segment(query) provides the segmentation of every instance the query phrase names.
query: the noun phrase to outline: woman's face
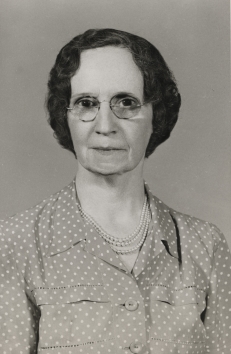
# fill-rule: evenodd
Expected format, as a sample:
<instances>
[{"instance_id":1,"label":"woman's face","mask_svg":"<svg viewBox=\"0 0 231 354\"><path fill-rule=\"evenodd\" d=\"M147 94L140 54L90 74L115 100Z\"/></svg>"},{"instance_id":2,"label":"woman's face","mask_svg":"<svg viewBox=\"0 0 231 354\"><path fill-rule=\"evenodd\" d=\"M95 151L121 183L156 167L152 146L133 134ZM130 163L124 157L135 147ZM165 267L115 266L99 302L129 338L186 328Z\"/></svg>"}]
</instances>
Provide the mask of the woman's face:
<instances>
[{"instance_id":1,"label":"woman's face","mask_svg":"<svg viewBox=\"0 0 231 354\"><path fill-rule=\"evenodd\" d=\"M131 54L128 50L119 47L107 46L107 47L92 49L84 51L81 55L81 63L79 68L71 80L71 92L70 107L72 107L76 100L83 97L93 97L100 101L105 101L100 104L100 108L94 121L85 122L78 119L70 110L68 113L68 121L78 163L86 170L104 175L121 174L135 169L138 165L143 166L143 162L147 145L149 141L152 131L152 108L151 104L144 105L135 117L130 119L118 119L110 109L109 103L112 97L122 94L136 98L143 104L143 77L138 67L134 62Z\"/></svg>"}]
</instances>

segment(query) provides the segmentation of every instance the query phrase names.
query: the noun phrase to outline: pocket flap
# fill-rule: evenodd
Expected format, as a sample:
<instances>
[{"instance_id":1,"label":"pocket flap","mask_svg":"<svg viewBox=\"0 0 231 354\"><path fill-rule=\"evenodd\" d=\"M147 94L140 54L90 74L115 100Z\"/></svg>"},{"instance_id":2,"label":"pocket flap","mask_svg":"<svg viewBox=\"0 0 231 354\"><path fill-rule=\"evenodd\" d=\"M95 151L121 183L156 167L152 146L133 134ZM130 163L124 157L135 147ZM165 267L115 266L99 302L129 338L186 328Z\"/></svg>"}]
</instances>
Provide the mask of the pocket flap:
<instances>
[{"instance_id":1,"label":"pocket flap","mask_svg":"<svg viewBox=\"0 0 231 354\"><path fill-rule=\"evenodd\" d=\"M189 304L202 304L202 302L205 306L205 297L206 295L204 291L200 289L195 286L190 286L182 288L176 289L167 287L163 285L156 285L158 286L153 286L153 288L151 291L151 297L153 300L165 302L176 306L181 306Z\"/></svg>"},{"instance_id":2,"label":"pocket flap","mask_svg":"<svg viewBox=\"0 0 231 354\"><path fill-rule=\"evenodd\" d=\"M50 288L42 287L34 289L34 294L36 301L38 305L55 304L65 304L78 302L82 301L103 302L109 302L108 295L104 289L103 285L79 284L81 285L76 285L64 287L58 287Z\"/></svg>"}]
</instances>

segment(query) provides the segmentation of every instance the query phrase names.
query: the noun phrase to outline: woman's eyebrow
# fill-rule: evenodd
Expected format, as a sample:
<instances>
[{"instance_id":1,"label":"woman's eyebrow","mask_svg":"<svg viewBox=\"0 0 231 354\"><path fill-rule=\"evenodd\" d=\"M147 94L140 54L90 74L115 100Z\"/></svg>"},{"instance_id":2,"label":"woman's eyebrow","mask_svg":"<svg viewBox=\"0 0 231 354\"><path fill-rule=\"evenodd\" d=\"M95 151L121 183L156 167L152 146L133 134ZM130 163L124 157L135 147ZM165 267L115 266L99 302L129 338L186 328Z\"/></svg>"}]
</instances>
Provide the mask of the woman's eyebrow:
<instances>
[{"instance_id":1,"label":"woman's eyebrow","mask_svg":"<svg viewBox=\"0 0 231 354\"><path fill-rule=\"evenodd\" d=\"M97 95L91 92L84 92L82 93L77 93L72 95L70 99L74 99L80 97L97 97Z\"/></svg>"},{"instance_id":2,"label":"woman's eyebrow","mask_svg":"<svg viewBox=\"0 0 231 354\"><path fill-rule=\"evenodd\" d=\"M115 97L115 96L120 98L121 97L129 96L136 97L137 97L134 93L125 91L121 91L123 92L118 92L112 96Z\"/></svg>"}]
</instances>

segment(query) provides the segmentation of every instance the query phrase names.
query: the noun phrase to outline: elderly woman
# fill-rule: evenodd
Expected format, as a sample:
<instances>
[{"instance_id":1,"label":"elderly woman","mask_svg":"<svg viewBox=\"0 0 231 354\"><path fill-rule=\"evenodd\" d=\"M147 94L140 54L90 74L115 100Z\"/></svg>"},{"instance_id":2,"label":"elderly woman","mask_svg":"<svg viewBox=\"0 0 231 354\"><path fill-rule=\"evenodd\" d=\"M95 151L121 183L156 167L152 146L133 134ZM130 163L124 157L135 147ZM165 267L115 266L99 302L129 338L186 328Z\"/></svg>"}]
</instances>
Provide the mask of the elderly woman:
<instances>
[{"instance_id":1,"label":"elderly woman","mask_svg":"<svg viewBox=\"0 0 231 354\"><path fill-rule=\"evenodd\" d=\"M88 31L76 37L62 48L51 71L48 86L47 106L49 113L49 122L59 143L75 155L77 167L76 178L67 187L31 209L7 219L2 224L1 251L1 353L24 354L28 353L51 354L113 354L146 353L181 354L230 353L231 303L230 269L231 259L225 238L214 225L172 210L154 197L143 179L144 160L163 142L168 138L177 120L181 100L173 75L157 49L143 38L121 31L110 29Z\"/></svg>"}]
</instances>

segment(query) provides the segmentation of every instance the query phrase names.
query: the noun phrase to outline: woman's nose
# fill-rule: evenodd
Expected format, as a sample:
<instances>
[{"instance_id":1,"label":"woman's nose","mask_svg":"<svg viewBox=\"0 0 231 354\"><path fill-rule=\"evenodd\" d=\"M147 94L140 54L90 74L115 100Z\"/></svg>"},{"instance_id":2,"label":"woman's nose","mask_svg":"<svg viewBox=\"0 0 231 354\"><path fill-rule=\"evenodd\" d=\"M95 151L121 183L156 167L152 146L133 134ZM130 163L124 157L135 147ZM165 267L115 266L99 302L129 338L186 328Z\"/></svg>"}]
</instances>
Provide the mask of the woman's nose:
<instances>
[{"instance_id":1,"label":"woman's nose","mask_svg":"<svg viewBox=\"0 0 231 354\"><path fill-rule=\"evenodd\" d=\"M95 119L95 132L98 134L108 135L111 134L116 133L117 129L116 123L116 119L117 119L113 113L108 102L104 101L100 103L100 107L98 111L97 115Z\"/></svg>"}]
</instances>

